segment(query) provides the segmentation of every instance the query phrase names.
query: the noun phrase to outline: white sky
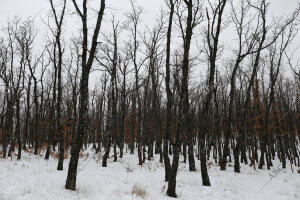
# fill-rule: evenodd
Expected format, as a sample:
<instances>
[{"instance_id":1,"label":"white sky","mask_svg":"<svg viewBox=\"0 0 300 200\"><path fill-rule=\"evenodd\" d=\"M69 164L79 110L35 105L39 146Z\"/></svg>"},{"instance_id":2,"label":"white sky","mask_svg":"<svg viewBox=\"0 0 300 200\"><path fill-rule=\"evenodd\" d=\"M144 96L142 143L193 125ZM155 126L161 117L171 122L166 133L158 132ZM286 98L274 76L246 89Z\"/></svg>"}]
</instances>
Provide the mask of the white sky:
<instances>
[{"instance_id":1,"label":"white sky","mask_svg":"<svg viewBox=\"0 0 300 200\"><path fill-rule=\"evenodd\" d=\"M23 17L36 16L44 13L49 10L49 5L48 0L0 0L0 24L3 24L7 18L16 15ZM144 7L146 14L145 21L152 20L155 15L160 12L160 7L164 4L164 0L136 0L138 5ZM271 11L276 15L291 11L296 7L298 0L269 0L271 3ZM122 12L128 10L130 6L129 0L107 0L107 5ZM69 3L71 0L68 0ZM97 1L99 0L92 0Z\"/></svg>"}]
</instances>

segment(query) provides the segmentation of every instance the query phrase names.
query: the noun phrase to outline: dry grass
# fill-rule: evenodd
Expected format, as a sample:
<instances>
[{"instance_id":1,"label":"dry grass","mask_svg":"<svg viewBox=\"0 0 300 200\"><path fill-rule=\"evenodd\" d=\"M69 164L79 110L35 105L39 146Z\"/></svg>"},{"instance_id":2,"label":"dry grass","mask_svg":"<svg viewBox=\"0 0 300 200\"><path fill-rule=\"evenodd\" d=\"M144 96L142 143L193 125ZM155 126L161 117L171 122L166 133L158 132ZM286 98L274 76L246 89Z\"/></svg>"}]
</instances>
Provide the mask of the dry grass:
<instances>
[{"instance_id":1,"label":"dry grass","mask_svg":"<svg viewBox=\"0 0 300 200\"><path fill-rule=\"evenodd\" d=\"M212 167L214 163L211 161L207 161L207 164L208 168L211 168L211 165Z\"/></svg>"},{"instance_id":2,"label":"dry grass","mask_svg":"<svg viewBox=\"0 0 300 200\"><path fill-rule=\"evenodd\" d=\"M84 156L84 154L82 150L81 149L79 156L81 158L85 157Z\"/></svg>"},{"instance_id":3,"label":"dry grass","mask_svg":"<svg viewBox=\"0 0 300 200\"><path fill-rule=\"evenodd\" d=\"M55 158L59 159L59 152L56 152L55 154ZM64 155L64 159L67 159L68 157L68 155L65 151ZM50 154L51 154L51 153L50 152ZM53 154L53 153L52 152L52 154Z\"/></svg>"},{"instance_id":4,"label":"dry grass","mask_svg":"<svg viewBox=\"0 0 300 200\"><path fill-rule=\"evenodd\" d=\"M56 157L56 156L55 152L51 151L50 151L49 155L52 157Z\"/></svg>"},{"instance_id":5,"label":"dry grass","mask_svg":"<svg viewBox=\"0 0 300 200\"><path fill-rule=\"evenodd\" d=\"M33 149L31 148L32 149L27 148L23 151L26 153L32 154L33 153Z\"/></svg>"},{"instance_id":6,"label":"dry grass","mask_svg":"<svg viewBox=\"0 0 300 200\"><path fill-rule=\"evenodd\" d=\"M135 184L132 189L132 195L136 195L134 196L139 197L143 199L144 199L146 195L146 193L145 189L144 189L139 185Z\"/></svg>"}]
</instances>

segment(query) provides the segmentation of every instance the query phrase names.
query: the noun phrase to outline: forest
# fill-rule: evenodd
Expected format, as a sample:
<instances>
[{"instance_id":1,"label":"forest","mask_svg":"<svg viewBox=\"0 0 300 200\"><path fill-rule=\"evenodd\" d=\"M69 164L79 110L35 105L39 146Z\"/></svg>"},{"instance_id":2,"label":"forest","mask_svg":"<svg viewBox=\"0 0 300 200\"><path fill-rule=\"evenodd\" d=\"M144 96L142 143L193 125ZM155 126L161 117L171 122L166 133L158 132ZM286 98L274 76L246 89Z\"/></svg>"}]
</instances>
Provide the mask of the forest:
<instances>
[{"instance_id":1,"label":"forest","mask_svg":"<svg viewBox=\"0 0 300 200\"><path fill-rule=\"evenodd\" d=\"M234 191L240 192L242 186L231 186L232 178L249 179L248 185L257 184L258 176L271 177L271 181L280 176L287 176L274 187L268 182L271 191L287 188L290 196L266 196L258 192L260 199L300 199L300 66L298 60L300 4L284 16L276 16L270 12L273 1L261 0L164 0L160 13L147 24L143 18L146 9L138 5L138 0L127 0L131 10L121 10L122 15L116 15L107 0L69 0L47 0L47 15L42 16L45 33L40 30L33 17L23 18L16 16L7 19L0 31L0 178L9 182L0 181L0 199L75 199L76 195L86 194L77 199L172 199L258 199L254 196L237 196ZM109 184L130 184L124 193L107 196L92 196L97 192L86 186L100 172L101 177L92 183L103 189ZM33 173L49 173L30 189L11 190L6 186L13 180L25 176L30 179L29 170ZM56 185L55 174L60 177L59 190L45 189L45 196L34 196L37 189L51 179ZM233 191L231 196L209 196L219 184ZM136 172L136 182L129 178L123 183L119 176ZM191 186L187 186L189 179L196 188L188 196L184 196ZM149 191L139 186L139 182L148 184ZM116 183L111 183L109 179L116 179ZM72 17L77 23L70 23ZM13 167L13 174L7 175ZM89 173L81 178L81 173ZM144 177L143 172L152 179ZM258 193L250 188L251 193Z\"/></svg>"}]
</instances>

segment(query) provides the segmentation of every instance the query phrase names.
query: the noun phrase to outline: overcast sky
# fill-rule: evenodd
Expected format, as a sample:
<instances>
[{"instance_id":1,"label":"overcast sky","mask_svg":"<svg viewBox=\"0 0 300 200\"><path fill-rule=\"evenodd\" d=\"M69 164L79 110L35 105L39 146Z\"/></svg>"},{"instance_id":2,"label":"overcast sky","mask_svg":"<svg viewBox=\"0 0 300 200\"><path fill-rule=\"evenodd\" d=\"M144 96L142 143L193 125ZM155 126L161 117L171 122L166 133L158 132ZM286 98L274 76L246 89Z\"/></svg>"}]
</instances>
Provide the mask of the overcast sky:
<instances>
[{"instance_id":1,"label":"overcast sky","mask_svg":"<svg viewBox=\"0 0 300 200\"><path fill-rule=\"evenodd\" d=\"M4 24L8 18L11 18L17 15L23 18L34 17L37 24L39 24L41 18L45 18L45 16L49 9L49 4L48 0L0 0L0 25ZM143 16L144 23L148 24L154 21L154 17L160 13L161 8L164 4L164 0L136 0L136 2L139 6L143 7L145 12ZM298 0L269 0L271 3L271 7L270 12L278 16L291 11L296 7ZM106 12L112 12L117 14L115 15L120 15L130 9L130 0L107 0L107 7L112 9L107 9ZM73 5L70 4L71 0L67 0L69 3L68 8L73 10ZM97 2L100 0L89 0L92 1ZM57 2L58 0L53 1Z\"/></svg>"},{"instance_id":2,"label":"overcast sky","mask_svg":"<svg viewBox=\"0 0 300 200\"><path fill-rule=\"evenodd\" d=\"M23 18L29 18L27 17L35 18L35 24L37 25L39 33L45 32L46 27L41 21L41 19L46 19L46 15L50 8L48 0L0 0L0 26L4 26L8 18L12 18L17 15ZM155 21L155 16L159 15L160 11L164 5L164 0L136 0L137 5L144 8L143 23L151 26ZM281 16L294 10L298 4L299 0L268 0L271 4L270 11L274 16ZM124 13L130 10L130 0L106 0L107 7L106 14L113 13L122 19ZM74 31L74 26L78 30L81 26L80 24L77 25L74 19L78 19L73 14L70 21L70 17L66 22L67 26L68 27L72 26ZM71 0L67 0L68 4L68 12L74 9ZM295 46L300 45L300 34L298 34L295 42ZM230 37L230 32L226 31L222 37ZM100 0L89 0L94 1L98 6ZM230 40L226 42L230 44ZM55 3L59 0L54 0ZM226 43L224 40L223 43ZM233 0L238 1L240 0Z\"/></svg>"},{"instance_id":3,"label":"overcast sky","mask_svg":"<svg viewBox=\"0 0 300 200\"><path fill-rule=\"evenodd\" d=\"M35 16L48 10L49 6L48 0L0 0L0 23L3 23L7 18L9 16L20 15L18 16L24 17ZM163 5L165 0L136 0L137 4L143 7L147 13L146 20L150 19L158 13L162 4ZM292 9L296 7L298 0L270 0L271 4L271 12L277 14L281 14L285 12L291 11ZM116 9L123 11L127 10L130 6L129 0L107 0L107 5ZM70 1L72 0L67 0ZM97 0L92 0L95 1Z\"/></svg>"}]
</instances>

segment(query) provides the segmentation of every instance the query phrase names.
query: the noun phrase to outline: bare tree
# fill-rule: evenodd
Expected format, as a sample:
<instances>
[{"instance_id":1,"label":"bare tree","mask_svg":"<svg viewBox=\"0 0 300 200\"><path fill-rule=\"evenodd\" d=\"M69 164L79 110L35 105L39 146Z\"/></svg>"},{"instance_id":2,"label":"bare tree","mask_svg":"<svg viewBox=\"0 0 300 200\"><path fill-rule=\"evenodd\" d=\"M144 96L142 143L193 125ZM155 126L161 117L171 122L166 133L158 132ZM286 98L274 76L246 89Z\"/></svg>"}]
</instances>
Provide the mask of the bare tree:
<instances>
[{"instance_id":1,"label":"bare tree","mask_svg":"<svg viewBox=\"0 0 300 200\"><path fill-rule=\"evenodd\" d=\"M234 51L237 52L235 56L236 56L233 67L230 77L230 85L229 104L228 113L226 122L225 141L223 151L223 156L221 160L220 159L220 164L221 170L226 170L226 160L229 155L229 138L231 131L233 117L232 115L233 111L233 107L235 95L236 85L236 76L242 62L249 56L255 53L255 49L254 49L258 42L258 40L252 36L258 35L259 29L259 23L254 26L252 25L253 17L249 16L250 9L251 7L243 0L240 4L240 8L235 8L232 1L231 4L232 13L231 17L234 24L238 39L238 49Z\"/></svg>"},{"instance_id":2,"label":"bare tree","mask_svg":"<svg viewBox=\"0 0 300 200\"><path fill-rule=\"evenodd\" d=\"M82 11L80 9L77 4L75 0L72 0L74 7L82 22L82 34L83 42L82 40L81 65L82 71L81 75L80 88L79 116L79 121L77 130L77 134L75 136L74 142L71 149L71 156L65 188L71 190L75 190L76 186L77 169L80 149L83 143L83 137L87 122L87 117L88 95L88 88L89 76L90 72L95 56L96 50L98 43L97 41L100 30L101 24L103 18L105 7L105 0L100 0L100 6L99 11L97 15L97 19L96 23L92 37L91 46L88 51L88 18L87 0L83 0Z\"/></svg>"},{"instance_id":3,"label":"bare tree","mask_svg":"<svg viewBox=\"0 0 300 200\"><path fill-rule=\"evenodd\" d=\"M133 63L135 75L135 91L133 105L133 115L135 119L136 117L137 135L139 165L143 165L142 154L142 136L141 127L142 111L142 107L141 98L139 93L141 85L140 82L140 77L139 73L146 59L142 58L139 58L139 54L141 43L139 40L138 35L138 25L139 25L141 21L141 17L143 10L142 8L136 6L134 2L135 1L131 1L132 12L128 13L127 14L127 20L124 24L124 28L130 32L131 39L127 46L129 49L131 61ZM137 107L138 105L137 116L136 113L136 99L137 101Z\"/></svg>"},{"instance_id":4,"label":"bare tree","mask_svg":"<svg viewBox=\"0 0 300 200\"><path fill-rule=\"evenodd\" d=\"M57 91L56 112L56 120L57 132L59 136L59 159L58 163L57 170L63 170L64 150L64 134L62 128L61 119L61 115L62 93L62 73L63 57L64 49L62 45L61 37L62 33L62 27L64 19L66 6L66 0L63 1L62 9L58 14L58 12L54 4L53 0L49 0L49 2L51 6L51 10L52 16L55 22L55 28L53 29L49 27L53 35L55 44L54 48L57 48L57 51L54 51L54 53L57 53L53 55L55 64L53 65L57 66ZM57 61L56 59L57 56Z\"/></svg>"},{"instance_id":5,"label":"bare tree","mask_svg":"<svg viewBox=\"0 0 300 200\"><path fill-rule=\"evenodd\" d=\"M173 161L171 169L170 178L168 183L168 187L167 194L172 197L176 197L176 191L175 193L176 183L176 176L178 168L179 154L181 144L182 140L182 134L187 132L188 140L189 169L189 170L194 171L196 170L194 158L194 149L192 131L191 127L189 93L188 83L189 79L190 55L190 50L192 37L194 28L199 24L202 20L201 4L199 0L194 1L192 0L184 0L183 2L185 7L187 10L187 16L186 21L182 21L182 13L179 9L182 3L181 1L177 2L177 15L179 19L179 22L182 33L183 43L183 59L181 68L182 72L181 86L180 91L180 97L179 108L178 121L176 135L176 139L174 148L174 152ZM186 28L183 28L183 22L187 23L186 24Z\"/></svg>"},{"instance_id":6,"label":"bare tree","mask_svg":"<svg viewBox=\"0 0 300 200\"><path fill-rule=\"evenodd\" d=\"M96 56L96 59L101 66L105 67L106 71L110 74L111 78L110 80L111 88L111 103L112 107L111 118L109 123L111 123L111 130L108 132L112 133L107 137L108 141L105 148L105 153L103 157L103 161L102 166L105 167L107 166L107 160L109 156L111 144L111 140L113 137L114 147L114 162L118 161L117 160L117 150L116 148L117 142L117 96L118 92L117 87L117 69L119 62L118 43L118 39L121 32L121 29L119 25L119 22L115 22L114 16L112 22L112 29L113 33L112 33L111 37L105 35L105 43L100 48L102 55L99 60ZM105 62L101 61L104 60Z\"/></svg>"},{"instance_id":7,"label":"bare tree","mask_svg":"<svg viewBox=\"0 0 300 200\"><path fill-rule=\"evenodd\" d=\"M171 46L172 30L173 22L173 18L175 9L175 5L177 1L170 0L169 3L167 0L166 2L169 7L169 17L167 34L166 55L166 76L165 81L167 97L167 114L166 125L166 129L164 137L163 149L165 169L165 181L169 181L170 173L171 170L170 161L168 154L168 143L170 139L170 128L172 112L173 101L172 92L170 86L170 64Z\"/></svg>"}]
</instances>

